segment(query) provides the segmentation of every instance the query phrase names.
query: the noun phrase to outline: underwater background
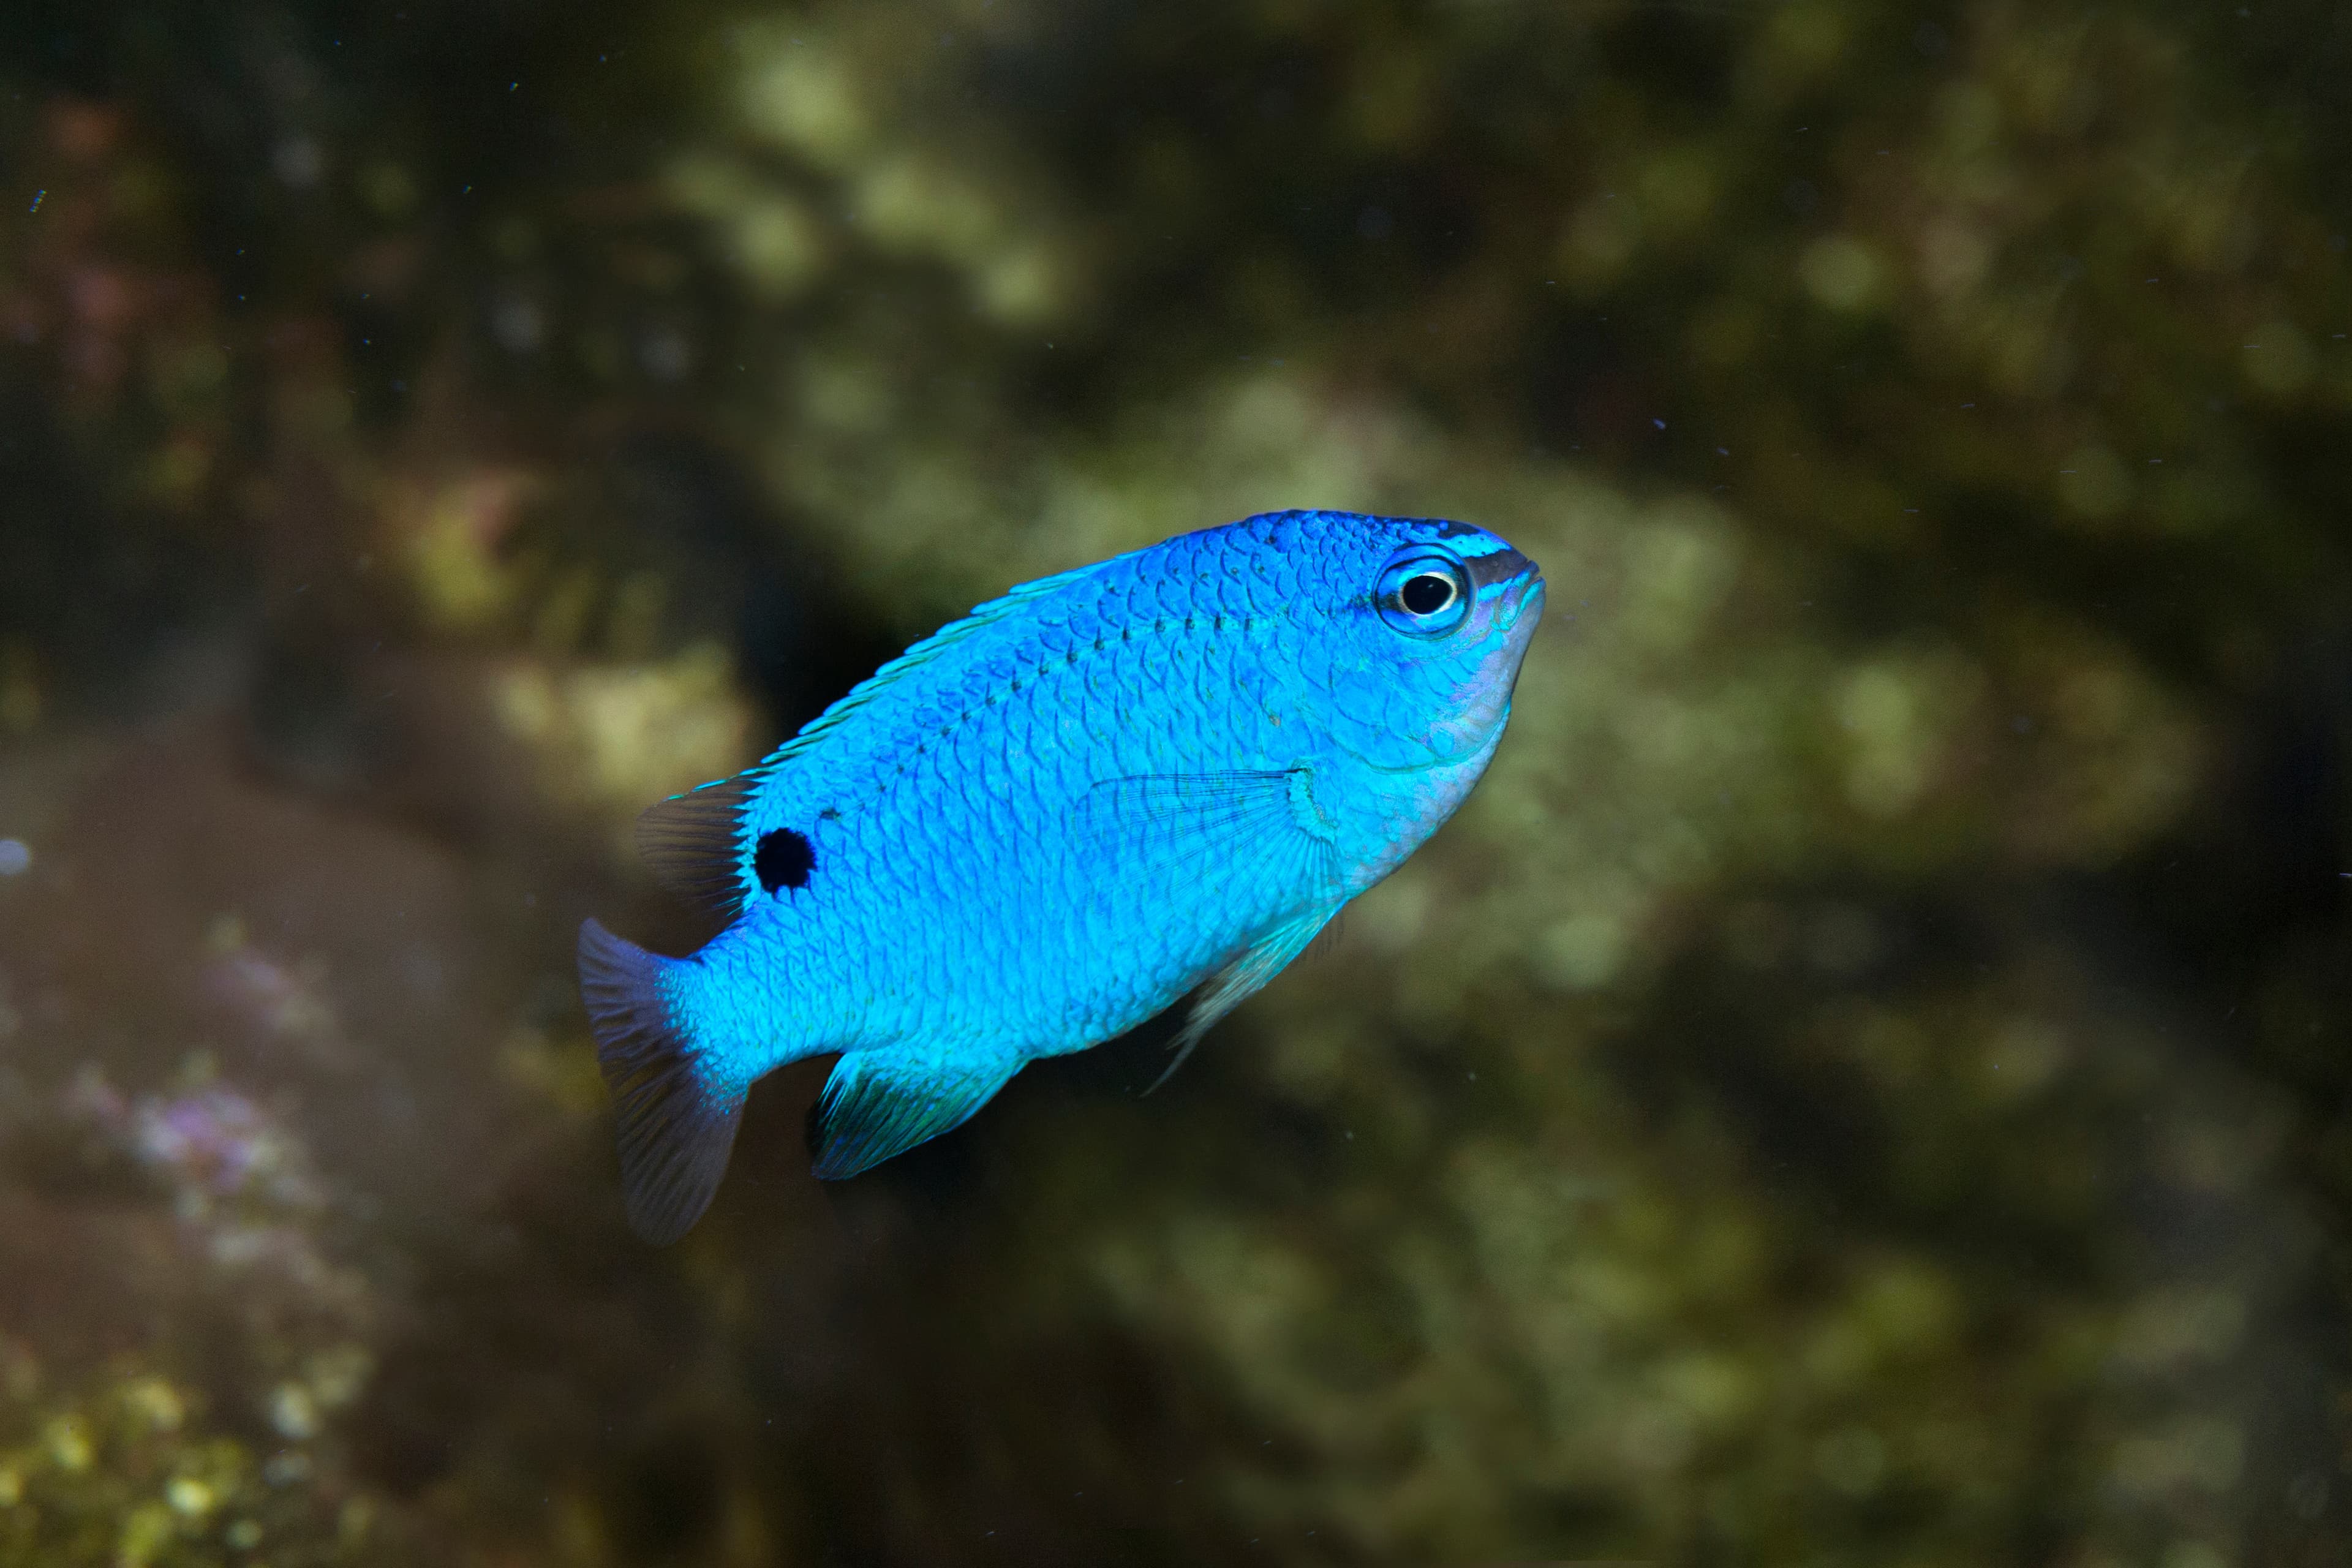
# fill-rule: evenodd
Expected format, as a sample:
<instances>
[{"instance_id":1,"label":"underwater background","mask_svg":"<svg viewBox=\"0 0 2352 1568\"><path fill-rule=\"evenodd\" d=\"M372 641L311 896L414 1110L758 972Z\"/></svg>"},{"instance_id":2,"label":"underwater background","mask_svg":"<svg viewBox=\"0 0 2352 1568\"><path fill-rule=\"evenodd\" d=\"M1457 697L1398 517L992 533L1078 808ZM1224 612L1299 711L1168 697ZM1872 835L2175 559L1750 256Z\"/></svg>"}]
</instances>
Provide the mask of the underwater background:
<instances>
[{"instance_id":1,"label":"underwater background","mask_svg":"<svg viewBox=\"0 0 2352 1568\"><path fill-rule=\"evenodd\" d=\"M1594 1558L1678 1564L2249 1568L2352 1562L2352 14L2317 3L1496 0L823 0L819 2L15 0L0 11L0 1564L1482 1564ZM1454 823L1149 1099L1173 1025L1029 1069L964 1130L847 1184L812 1181L802 1127L822 1062L762 1086L711 1217L668 1251L630 1237L571 952L588 912L677 952L709 931L655 890L628 845L641 806L754 759L907 642L1012 583L1257 510L1300 505L1459 516L1525 548L1552 587L1498 763Z\"/></svg>"}]
</instances>

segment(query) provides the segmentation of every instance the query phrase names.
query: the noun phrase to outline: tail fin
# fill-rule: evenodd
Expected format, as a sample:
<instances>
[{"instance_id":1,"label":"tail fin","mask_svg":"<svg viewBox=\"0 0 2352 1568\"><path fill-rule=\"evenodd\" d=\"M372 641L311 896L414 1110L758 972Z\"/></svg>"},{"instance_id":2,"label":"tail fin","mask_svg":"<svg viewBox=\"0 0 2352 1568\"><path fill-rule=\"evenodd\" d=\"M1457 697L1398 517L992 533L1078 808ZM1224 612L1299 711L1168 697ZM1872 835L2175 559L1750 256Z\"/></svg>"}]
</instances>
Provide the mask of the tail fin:
<instances>
[{"instance_id":1,"label":"tail fin","mask_svg":"<svg viewBox=\"0 0 2352 1568\"><path fill-rule=\"evenodd\" d=\"M666 1245L682 1237L703 1214L725 1172L739 1123L743 1088L716 1079L658 984L662 973L682 962L656 955L612 934L592 918L581 927L578 953L583 998L595 1036L603 1073L616 1105L618 1146L626 1209L634 1229L649 1243Z\"/></svg>"}]
</instances>

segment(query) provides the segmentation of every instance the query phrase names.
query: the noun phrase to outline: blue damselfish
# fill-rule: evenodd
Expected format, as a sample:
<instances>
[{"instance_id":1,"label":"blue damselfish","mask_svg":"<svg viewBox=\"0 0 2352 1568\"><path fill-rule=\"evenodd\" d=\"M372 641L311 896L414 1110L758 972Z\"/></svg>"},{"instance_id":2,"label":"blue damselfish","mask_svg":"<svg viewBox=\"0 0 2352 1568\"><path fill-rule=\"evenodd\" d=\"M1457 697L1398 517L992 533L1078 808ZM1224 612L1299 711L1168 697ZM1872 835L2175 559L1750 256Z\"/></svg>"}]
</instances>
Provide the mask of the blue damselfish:
<instances>
[{"instance_id":1,"label":"blue damselfish","mask_svg":"<svg viewBox=\"0 0 2352 1568\"><path fill-rule=\"evenodd\" d=\"M1181 1049L1286 966L1347 902L1390 873L1457 808L1493 758L1545 594L1537 566L1491 532L1450 521L1288 510L1255 516L1015 588L894 659L753 769L652 807L640 824L639 846L665 884L730 916L728 928L688 959L659 957L585 921L578 944L583 992L615 1106L625 1198L632 1223L648 1240L675 1240L701 1215L723 1173L749 1087L780 1064L839 1052L812 1124L818 1177L848 1177L964 1121L1030 1059L1087 1048L1126 1031L1208 982L1179 1039Z\"/></svg>"}]
</instances>

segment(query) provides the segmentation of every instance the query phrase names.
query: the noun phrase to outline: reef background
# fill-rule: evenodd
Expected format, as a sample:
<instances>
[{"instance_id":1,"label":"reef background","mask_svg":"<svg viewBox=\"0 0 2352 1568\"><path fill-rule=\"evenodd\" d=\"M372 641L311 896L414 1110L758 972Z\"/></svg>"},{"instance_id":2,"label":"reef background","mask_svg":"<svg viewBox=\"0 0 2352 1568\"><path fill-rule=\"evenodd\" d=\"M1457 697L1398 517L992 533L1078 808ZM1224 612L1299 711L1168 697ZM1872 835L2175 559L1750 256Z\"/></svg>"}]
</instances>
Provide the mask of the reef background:
<instances>
[{"instance_id":1,"label":"reef background","mask_svg":"<svg viewBox=\"0 0 2352 1568\"><path fill-rule=\"evenodd\" d=\"M0 11L0 1564L1473 1564L1580 1558L1865 1568L2320 1568L2352 1550L2352 12L2327 5L1247 0L829 0L822 5L15 0ZM1553 598L1496 770L1455 823L1150 1100L1168 1028L1030 1070L965 1131L844 1187L810 1180L800 1127L821 1063L763 1087L713 1215L669 1252L626 1235L570 951L584 913L677 951L704 933L651 889L627 844L640 805L751 760L901 645L1012 582L1251 511L1297 504L1454 514L1497 528L1544 563Z\"/></svg>"}]
</instances>

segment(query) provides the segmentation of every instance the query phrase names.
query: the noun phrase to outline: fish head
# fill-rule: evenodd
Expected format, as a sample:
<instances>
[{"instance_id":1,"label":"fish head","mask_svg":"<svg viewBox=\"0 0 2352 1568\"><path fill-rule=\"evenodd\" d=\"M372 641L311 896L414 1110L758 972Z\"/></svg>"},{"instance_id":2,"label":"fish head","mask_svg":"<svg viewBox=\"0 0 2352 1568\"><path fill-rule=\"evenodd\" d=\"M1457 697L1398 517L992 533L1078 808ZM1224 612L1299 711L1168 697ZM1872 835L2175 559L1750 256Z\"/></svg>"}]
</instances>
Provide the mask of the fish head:
<instances>
[{"instance_id":1,"label":"fish head","mask_svg":"<svg viewBox=\"0 0 2352 1568\"><path fill-rule=\"evenodd\" d=\"M1501 537L1471 525L1441 519L1366 519L1372 527L1354 556L1352 590L1332 618L1332 631L1343 645L1334 660L1334 740L1376 769L1404 772L1485 762L1507 719L1515 681L1544 608L1545 583L1538 566Z\"/></svg>"}]
</instances>

